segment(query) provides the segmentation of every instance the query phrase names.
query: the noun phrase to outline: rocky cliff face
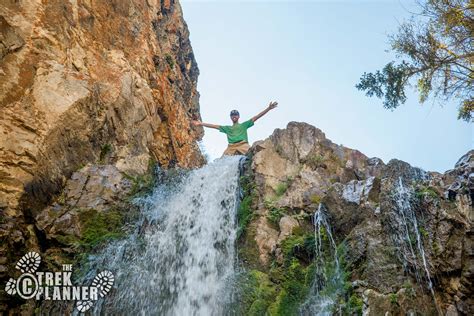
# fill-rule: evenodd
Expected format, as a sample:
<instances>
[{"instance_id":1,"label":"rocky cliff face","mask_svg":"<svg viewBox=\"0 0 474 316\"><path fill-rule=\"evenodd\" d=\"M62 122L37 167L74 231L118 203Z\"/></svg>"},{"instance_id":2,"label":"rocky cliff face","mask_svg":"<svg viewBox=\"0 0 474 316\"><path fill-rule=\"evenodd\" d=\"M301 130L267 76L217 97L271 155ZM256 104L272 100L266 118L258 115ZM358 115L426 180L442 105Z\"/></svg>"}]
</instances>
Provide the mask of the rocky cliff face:
<instances>
[{"instance_id":1,"label":"rocky cliff face","mask_svg":"<svg viewBox=\"0 0 474 316\"><path fill-rule=\"evenodd\" d=\"M9 275L16 260L11 250L45 250L43 226L36 219L47 204L57 198L73 172L82 168L76 179L82 186L66 190L77 198L77 205L84 205L87 195L82 196L81 192L94 192L94 181L115 179L117 183L112 184L105 202L114 199L114 190L133 186L133 181L122 179L124 175L133 178L145 173L151 160L163 167L175 166L192 167L205 163L196 143L202 136L202 129L191 130L189 120L193 117L199 117L198 93L196 89L198 70L190 44L188 30L178 2L173 0L113 1L4 1L0 6L0 202L1 219L0 278Z\"/></svg>"},{"instance_id":2,"label":"rocky cliff face","mask_svg":"<svg viewBox=\"0 0 474 316\"><path fill-rule=\"evenodd\" d=\"M5 296L3 284L8 277L15 276L14 264L26 250L41 252L44 270L57 270L61 263L80 263L83 256L108 239L126 235L136 212L129 200L161 179L152 175L153 167L194 167L205 163L195 142L202 137L202 129L192 130L188 122L193 116L199 118L198 94L196 87L198 71L179 4L174 0L112 1L39 1L11 2L0 5L0 284L0 312L33 314L37 303ZM254 144L241 183L244 195L239 212L239 257L248 271L239 308L243 314L289 315L327 309L334 313L378 315L425 314L474 315L473 288L474 150L463 156L453 169L442 174L424 171L399 160L383 161L333 143L318 129L307 124L291 122L285 130L277 130L267 139ZM46 314L52 310L47 301L41 308Z\"/></svg>"},{"instance_id":3,"label":"rocky cliff face","mask_svg":"<svg viewBox=\"0 0 474 316\"><path fill-rule=\"evenodd\" d=\"M305 123L290 122L285 130L277 129L268 139L255 143L250 151L251 161L242 180L245 195L239 213L241 235L239 245L241 258L250 271L243 302L246 313L256 314L268 312L272 314L296 313L301 306L310 309L311 303L320 311L331 302L333 313L379 315L431 314L468 315L474 312L473 289L473 244L474 151L470 151L456 163L455 168L444 173L427 172L398 160L392 160L386 164L378 158L369 158L360 152L333 143L318 129ZM314 274L325 281L318 285L313 284ZM313 296L313 302L307 301L309 296Z\"/></svg>"}]
</instances>

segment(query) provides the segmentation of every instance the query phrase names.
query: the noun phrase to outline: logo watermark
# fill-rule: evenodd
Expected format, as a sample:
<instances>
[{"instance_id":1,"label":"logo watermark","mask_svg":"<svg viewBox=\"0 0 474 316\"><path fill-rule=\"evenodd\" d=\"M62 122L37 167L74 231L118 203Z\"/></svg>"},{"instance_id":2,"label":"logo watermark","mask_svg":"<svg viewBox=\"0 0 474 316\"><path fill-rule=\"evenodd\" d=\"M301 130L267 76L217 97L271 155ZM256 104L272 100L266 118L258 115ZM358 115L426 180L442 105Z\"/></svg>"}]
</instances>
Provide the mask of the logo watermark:
<instances>
[{"instance_id":1,"label":"logo watermark","mask_svg":"<svg viewBox=\"0 0 474 316\"><path fill-rule=\"evenodd\" d=\"M72 268L72 264L63 264L61 272L41 272L37 270L41 262L41 258L39 254L35 252L27 252L17 263L15 267L22 272L18 279L10 278L6 284L5 291L10 295L19 295L22 299L67 300L72 300L77 301L76 308L81 312L89 310L100 297L105 297L112 287L114 280L113 274L109 271L101 271L93 280L91 286L76 286L71 283Z\"/></svg>"}]
</instances>

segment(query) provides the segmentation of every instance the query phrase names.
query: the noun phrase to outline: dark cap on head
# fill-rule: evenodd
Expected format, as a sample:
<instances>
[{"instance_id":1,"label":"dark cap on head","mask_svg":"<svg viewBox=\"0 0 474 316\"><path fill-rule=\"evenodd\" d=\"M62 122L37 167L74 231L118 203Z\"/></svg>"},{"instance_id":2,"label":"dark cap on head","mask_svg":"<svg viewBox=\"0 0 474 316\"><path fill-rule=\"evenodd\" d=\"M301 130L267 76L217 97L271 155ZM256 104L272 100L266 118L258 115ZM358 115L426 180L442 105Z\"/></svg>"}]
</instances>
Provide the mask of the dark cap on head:
<instances>
[{"instance_id":1,"label":"dark cap on head","mask_svg":"<svg viewBox=\"0 0 474 316\"><path fill-rule=\"evenodd\" d=\"M233 110L230 112L230 116L231 116L235 115L240 116L238 111L237 110Z\"/></svg>"}]
</instances>

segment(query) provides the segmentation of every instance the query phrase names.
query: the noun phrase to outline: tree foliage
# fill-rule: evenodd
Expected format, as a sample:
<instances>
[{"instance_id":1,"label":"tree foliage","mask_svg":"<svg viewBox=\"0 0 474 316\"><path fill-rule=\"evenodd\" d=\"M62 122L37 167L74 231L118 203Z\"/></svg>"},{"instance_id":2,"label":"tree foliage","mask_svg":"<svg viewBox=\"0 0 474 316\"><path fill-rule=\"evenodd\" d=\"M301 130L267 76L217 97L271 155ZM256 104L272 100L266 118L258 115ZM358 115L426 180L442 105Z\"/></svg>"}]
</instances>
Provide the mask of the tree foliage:
<instances>
[{"instance_id":1,"label":"tree foliage","mask_svg":"<svg viewBox=\"0 0 474 316\"><path fill-rule=\"evenodd\" d=\"M474 0L428 0L420 4L421 12L415 15L408 21L401 24L398 33L389 37L392 51L396 52L396 57L403 60L397 64L393 61L389 62L382 70L378 70L374 73L364 73L356 85L357 89L366 91L366 96L384 98L383 104L386 109L394 109L406 102L405 87L411 87L410 81L415 81L420 103L424 103L430 96L442 102L455 98L459 101L458 118L467 121L472 121L474 114L474 91L473 86L474 74L473 70L474 54L473 46L474 32Z\"/></svg>"}]
</instances>

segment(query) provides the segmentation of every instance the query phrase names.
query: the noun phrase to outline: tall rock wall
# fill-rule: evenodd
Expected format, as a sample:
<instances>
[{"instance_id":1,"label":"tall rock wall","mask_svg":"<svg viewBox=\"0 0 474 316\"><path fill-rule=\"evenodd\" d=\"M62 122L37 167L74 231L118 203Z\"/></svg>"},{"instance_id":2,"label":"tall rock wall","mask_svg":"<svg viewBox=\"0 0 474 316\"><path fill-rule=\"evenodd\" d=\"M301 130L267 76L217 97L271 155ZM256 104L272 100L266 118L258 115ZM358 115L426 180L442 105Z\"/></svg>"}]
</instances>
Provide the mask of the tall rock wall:
<instances>
[{"instance_id":1,"label":"tall rock wall","mask_svg":"<svg viewBox=\"0 0 474 316\"><path fill-rule=\"evenodd\" d=\"M195 166L203 163L195 141L202 135L190 129L189 120L193 115L199 115L198 96L196 85L199 71L190 45L187 28L179 4L172 1L117 1L33 1L4 3L0 8L1 41L0 102L0 148L1 200L11 216L18 207L18 201L25 192L36 201L45 199L64 183L64 179L80 166L101 157L107 151L112 151L113 161L122 170L143 171L151 155L164 167L173 162L183 166Z\"/></svg>"},{"instance_id":2,"label":"tall rock wall","mask_svg":"<svg viewBox=\"0 0 474 316\"><path fill-rule=\"evenodd\" d=\"M93 0L49 1L32 0L28 1L3 1L0 5L0 210L1 214L0 233L0 278L8 274L8 263L15 263L9 250L37 246L35 217L61 190L72 173L89 163L106 163L129 175L144 174L151 159L163 167L175 166L194 167L205 163L196 142L202 137L203 129L191 129L189 122L194 117L199 118L199 94L196 89L199 71L190 45L189 34L179 3L174 0L97 1Z\"/></svg>"},{"instance_id":3,"label":"tall rock wall","mask_svg":"<svg viewBox=\"0 0 474 316\"><path fill-rule=\"evenodd\" d=\"M258 312L279 315L296 314L307 298L313 296L313 301L305 304L316 306L319 311L333 303L332 313L337 314L394 315L421 314L471 315L474 311L473 290L474 257L472 253L474 184L474 151L470 151L457 162L454 168L443 173L427 172L394 158L386 164L379 158L370 158L358 151L331 142L322 131L306 123L290 122L286 129L278 129L266 140L254 143L250 151L251 157L242 183L245 194L239 213L240 229L239 252L244 264L250 271L250 286L246 289L242 305L246 313ZM323 211L330 229L323 227L315 231L316 212ZM343 284L321 285L315 290L315 272L324 283L336 278ZM335 264L334 251L339 258L340 273L334 274ZM324 259L324 266L318 270L318 263Z\"/></svg>"}]
</instances>

